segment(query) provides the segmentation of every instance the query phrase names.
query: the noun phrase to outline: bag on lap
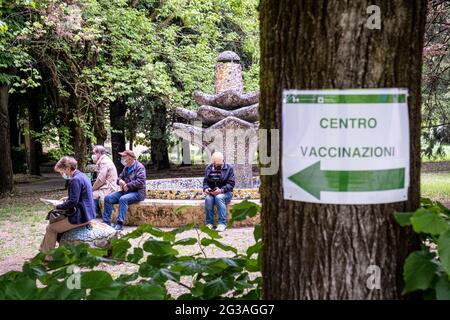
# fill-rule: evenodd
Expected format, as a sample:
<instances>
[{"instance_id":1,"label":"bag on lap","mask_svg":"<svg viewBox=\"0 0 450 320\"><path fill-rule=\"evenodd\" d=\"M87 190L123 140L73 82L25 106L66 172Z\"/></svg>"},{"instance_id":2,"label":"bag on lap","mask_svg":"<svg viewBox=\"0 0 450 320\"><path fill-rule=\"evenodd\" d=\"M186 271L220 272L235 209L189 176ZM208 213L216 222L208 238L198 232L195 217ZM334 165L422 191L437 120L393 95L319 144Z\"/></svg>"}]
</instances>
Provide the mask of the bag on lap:
<instances>
[{"instance_id":1,"label":"bag on lap","mask_svg":"<svg viewBox=\"0 0 450 320\"><path fill-rule=\"evenodd\" d=\"M74 208L65 210L57 209L52 209L52 210L48 212L46 219L47 221L48 219L50 224L53 223L60 221L68 217L72 216L76 213L76 209Z\"/></svg>"}]
</instances>

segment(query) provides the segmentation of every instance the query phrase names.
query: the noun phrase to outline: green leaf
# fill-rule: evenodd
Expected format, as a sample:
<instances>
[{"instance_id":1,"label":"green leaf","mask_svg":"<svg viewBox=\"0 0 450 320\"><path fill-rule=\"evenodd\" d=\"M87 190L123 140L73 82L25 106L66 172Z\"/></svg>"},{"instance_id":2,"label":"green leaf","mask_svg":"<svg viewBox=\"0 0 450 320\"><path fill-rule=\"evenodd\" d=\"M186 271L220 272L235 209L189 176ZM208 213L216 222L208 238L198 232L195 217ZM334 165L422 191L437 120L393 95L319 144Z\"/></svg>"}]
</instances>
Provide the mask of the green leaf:
<instances>
[{"instance_id":1,"label":"green leaf","mask_svg":"<svg viewBox=\"0 0 450 320\"><path fill-rule=\"evenodd\" d=\"M432 235L438 235L443 233L449 229L449 225L447 221L437 213L428 209L420 208L414 214L410 219L413 227L414 231L418 233L428 233Z\"/></svg>"},{"instance_id":2,"label":"green leaf","mask_svg":"<svg viewBox=\"0 0 450 320\"><path fill-rule=\"evenodd\" d=\"M230 210L231 216L231 221L241 221L251 217L254 217L260 210L260 206L256 204L253 202L246 200L243 201L232 206L231 211Z\"/></svg>"},{"instance_id":3,"label":"green leaf","mask_svg":"<svg viewBox=\"0 0 450 320\"><path fill-rule=\"evenodd\" d=\"M138 263L143 257L143 249L138 247L135 247L132 254L129 254L127 257L127 261L134 263Z\"/></svg>"},{"instance_id":4,"label":"green leaf","mask_svg":"<svg viewBox=\"0 0 450 320\"><path fill-rule=\"evenodd\" d=\"M426 206L431 206L433 205L433 201L429 198L421 197L420 200L421 206L428 207Z\"/></svg>"},{"instance_id":5,"label":"green leaf","mask_svg":"<svg viewBox=\"0 0 450 320\"><path fill-rule=\"evenodd\" d=\"M94 289L91 290L90 293L88 297L89 300L117 300L121 291L125 286L126 285L119 285L115 286L112 286L104 288Z\"/></svg>"},{"instance_id":6,"label":"green leaf","mask_svg":"<svg viewBox=\"0 0 450 320\"><path fill-rule=\"evenodd\" d=\"M173 271L166 268L162 268L158 270L153 276L154 281L161 283L165 283L168 279L169 280L176 282L179 282L180 280L180 273L178 272Z\"/></svg>"},{"instance_id":7,"label":"green leaf","mask_svg":"<svg viewBox=\"0 0 450 320\"><path fill-rule=\"evenodd\" d=\"M143 248L146 252L150 252L155 255L161 255L159 256L170 255L174 255L174 256L178 255L178 251L172 248L171 244L167 241L163 241L155 240L151 239L153 240L149 240L144 243Z\"/></svg>"},{"instance_id":8,"label":"green leaf","mask_svg":"<svg viewBox=\"0 0 450 320\"><path fill-rule=\"evenodd\" d=\"M408 256L405 261L403 273L403 277L405 282L405 286L402 292L402 294L418 290L424 290L428 289L437 269L437 265L431 261L434 256L428 252L420 251L415 251Z\"/></svg>"},{"instance_id":9,"label":"green leaf","mask_svg":"<svg viewBox=\"0 0 450 320\"><path fill-rule=\"evenodd\" d=\"M260 254L262 246L262 241L259 241L252 246L250 246L247 250L247 257L251 257L254 254Z\"/></svg>"},{"instance_id":10,"label":"green leaf","mask_svg":"<svg viewBox=\"0 0 450 320\"><path fill-rule=\"evenodd\" d=\"M259 272L261 271L261 267L258 260L256 259L248 259L248 261L246 263L245 268L250 272Z\"/></svg>"},{"instance_id":11,"label":"green leaf","mask_svg":"<svg viewBox=\"0 0 450 320\"><path fill-rule=\"evenodd\" d=\"M441 276L436 284L435 288L436 292L436 299L439 300L450 300L450 283L448 275L447 274L442 276Z\"/></svg>"},{"instance_id":12,"label":"green leaf","mask_svg":"<svg viewBox=\"0 0 450 320\"><path fill-rule=\"evenodd\" d=\"M126 240L122 239L117 239L115 238L111 240L112 252L113 259L114 258L120 260L125 260L126 255L129 248L131 248L131 244Z\"/></svg>"},{"instance_id":13,"label":"green leaf","mask_svg":"<svg viewBox=\"0 0 450 320\"><path fill-rule=\"evenodd\" d=\"M200 273L204 270L204 266L203 265L192 258L192 259L184 261L178 261L173 265L171 269L178 272L183 275L193 275L199 273Z\"/></svg>"},{"instance_id":14,"label":"green leaf","mask_svg":"<svg viewBox=\"0 0 450 320\"><path fill-rule=\"evenodd\" d=\"M120 239L126 240L131 239L135 239L140 237L144 234L149 234L155 237L156 237L160 238L164 236L165 232L158 228L154 227L150 225L141 225L133 231L127 234Z\"/></svg>"},{"instance_id":15,"label":"green leaf","mask_svg":"<svg viewBox=\"0 0 450 320\"><path fill-rule=\"evenodd\" d=\"M258 240L262 239L262 229L261 224L256 224L254 228L254 234L253 232L254 236L255 242L258 242Z\"/></svg>"},{"instance_id":16,"label":"green leaf","mask_svg":"<svg viewBox=\"0 0 450 320\"><path fill-rule=\"evenodd\" d=\"M448 230L448 231L444 233L438 238L437 243L438 252L440 261L441 261L443 269L445 270L447 274L450 274L450 230Z\"/></svg>"},{"instance_id":17,"label":"green leaf","mask_svg":"<svg viewBox=\"0 0 450 320\"><path fill-rule=\"evenodd\" d=\"M14 280L7 283L6 288L4 292L4 299L11 300L24 300L37 299L39 290L36 285L36 280L33 279L23 274L17 273L17 274L11 272L10 276L14 276Z\"/></svg>"},{"instance_id":18,"label":"green leaf","mask_svg":"<svg viewBox=\"0 0 450 320\"><path fill-rule=\"evenodd\" d=\"M216 279L208 282L204 284L204 298L207 299L211 299L219 297L223 294L226 293L232 289L232 285L230 285L230 282L227 278L226 280L221 277L220 277Z\"/></svg>"},{"instance_id":19,"label":"green leaf","mask_svg":"<svg viewBox=\"0 0 450 320\"><path fill-rule=\"evenodd\" d=\"M124 288L119 296L119 299L138 300L163 300L166 296L167 292L166 292L165 288L158 284L151 282L142 282L136 285L130 285Z\"/></svg>"},{"instance_id":20,"label":"green leaf","mask_svg":"<svg viewBox=\"0 0 450 320\"><path fill-rule=\"evenodd\" d=\"M147 258L147 263L152 266L156 268L159 268L166 265L171 263L177 260L177 258L173 255L148 255Z\"/></svg>"},{"instance_id":21,"label":"green leaf","mask_svg":"<svg viewBox=\"0 0 450 320\"><path fill-rule=\"evenodd\" d=\"M398 224L403 227L406 226L411 225L411 223L410 219L414 214L414 212L394 212L394 217Z\"/></svg>"},{"instance_id":22,"label":"green leaf","mask_svg":"<svg viewBox=\"0 0 450 320\"><path fill-rule=\"evenodd\" d=\"M83 288L89 288L94 289L108 287L113 281L113 280L111 276L108 272L104 271L90 271L88 272L82 272L80 281L82 289Z\"/></svg>"},{"instance_id":23,"label":"green leaf","mask_svg":"<svg viewBox=\"0 0 450 320\"><path fill-rule=\"evenodd\" d=\"M207 226L203 225L198 228L203 232L207 234L209 236L214 239L219 239L223 237L215 230L209 229Z\"/></svg>"},{"instance_id":24,"label":"green leaf","mask_svg":"<svg viewBox=\"0 0 450 320\"><path fill-rule=\"evenodd\" d=\"M196 238L192 238L186 238L179 240L174 243L174 245L182 245L184 246L197 244L197 242L198 242Z\"/></svg>"},{"instance_id":25,"label":"green leaf","mask_svg":"<svg viewBox=\"0 0 450 320\"><path fill-rule=\"evenodd\" d=\"M202 297L204 293L204 284L202 282L196 281L194 284L194 285L191 290L192 296L198 298L198 297Z\"/></svg>"},{"instance_id":26,"label":"green leaf","mask_svg":"<svg viewBox=\"0 0 450 320\"><path fill-rule=\"evenodd\" d=\"M237 254L238 250L235 248L229 245L226 245L216 240L207 238L203 238L201 239L201 243L203 246L207 246L212 244L221 249L225 251L230 251L236 254Z\"/></svg>"}]
</instances>

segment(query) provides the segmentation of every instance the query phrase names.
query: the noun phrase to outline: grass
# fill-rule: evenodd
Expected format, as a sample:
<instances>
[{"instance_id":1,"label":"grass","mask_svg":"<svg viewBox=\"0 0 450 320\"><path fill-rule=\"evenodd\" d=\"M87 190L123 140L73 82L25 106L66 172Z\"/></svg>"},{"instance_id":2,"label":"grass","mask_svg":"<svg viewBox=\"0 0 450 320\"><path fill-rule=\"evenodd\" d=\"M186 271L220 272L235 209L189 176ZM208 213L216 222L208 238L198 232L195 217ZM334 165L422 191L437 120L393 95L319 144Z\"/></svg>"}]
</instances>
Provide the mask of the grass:
<instances>
[{"instance_id":1,"label":"grass","mask_svg":"<svg viewBox=\"0 0 450 320\"><path fill-rule=\"evenodd\" d=\"M39 201L40 197L52 198L59 199L65 194L65 190L61 192L51 192L31 193L20 197L19 196L3 199L0 204L0 261L12 256L31 257L35 255L44 234L47 223L45 219L47 212L52 208L48 205L44 204Z\"/></svg>"},{"instance_id":2,"label":"grass","mask_svg":"<svg viewBox=\"0 0 450 320\"><path fill-rule=\"evenodd\" d=\"M421 176L421 193L423 197L426 197L443 202L450 203L450 173L444 172L439 172L437 173L423 173Z\"/></svg>"}]
</instances>

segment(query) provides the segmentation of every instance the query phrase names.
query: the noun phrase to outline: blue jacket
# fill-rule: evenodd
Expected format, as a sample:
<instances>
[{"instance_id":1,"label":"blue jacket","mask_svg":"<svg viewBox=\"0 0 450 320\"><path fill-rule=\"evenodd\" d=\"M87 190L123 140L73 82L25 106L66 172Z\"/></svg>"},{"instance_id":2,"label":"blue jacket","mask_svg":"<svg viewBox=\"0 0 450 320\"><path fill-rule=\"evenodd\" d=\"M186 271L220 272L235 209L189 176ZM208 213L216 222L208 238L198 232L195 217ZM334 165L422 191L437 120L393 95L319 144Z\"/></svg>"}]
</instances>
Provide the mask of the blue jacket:
<instances>
[{"instance_id":1,"label":"blue jacket","mask_svg":"<svg viewBox=\"0 0 450 320\"><path fill-rule=\"evenodd\" d=\"M222 166L221 171L221 182L222 182L220 187L224 193L228 192L232 192L235 185L234 166L225 162ZM207 189L208 188L212 188L208 183L208 177L210 173L213 169L213 164L210 164L206 167L205 172L205 176L203 182L203 190Z\"/></svg>"},{"instance_id":2,"label":"blue jacket","mask_svg":"<svg viewBox=\"0 0 450 320\"><path fill-rule=\"evenodd\" d=\"M127 173L129 168L125 167L119 176L117 182L118 183L121 179L125 181L129 189L128 192L138 192L140 198L140 202L144 200L146 196L146 170L143 164L136 160L135 159L131 173Z\"/></svg>"},{"instance_id":3,"label":"blue jacket","mask_svg":"<svg viewBox=\"0 0 450 320\"><path fill-rule=\"evenodd\" d=\"M95 218L95 209L93 197L93 193L91 183L87 176L79 170L75 170L72 178L69 182L68 191L68 199L64 203L57 206L56 208L65 210L75 208L77 212L68 219L71 224L79 224L87 222Z\"/></svg>"}]
</instances>

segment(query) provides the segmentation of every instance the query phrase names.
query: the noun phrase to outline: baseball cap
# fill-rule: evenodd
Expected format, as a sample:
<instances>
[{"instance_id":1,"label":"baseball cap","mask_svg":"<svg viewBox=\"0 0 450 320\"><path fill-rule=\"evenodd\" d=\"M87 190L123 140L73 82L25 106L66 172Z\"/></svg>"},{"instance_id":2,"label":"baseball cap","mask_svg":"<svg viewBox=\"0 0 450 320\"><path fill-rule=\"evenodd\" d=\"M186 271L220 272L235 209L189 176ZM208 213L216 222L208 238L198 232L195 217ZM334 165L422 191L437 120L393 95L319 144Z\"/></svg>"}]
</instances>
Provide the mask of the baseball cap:
<instances>
[{"instance_id":1,"label":"baseball cap","mask_svg":"<svg viewBox=\"0 0 450 320\"><path fill-rule=\"evenodd\" d=\"M131 150L126 150L122 152L119 152L119 155L124 156L129 156L135 159L136 157L133 151Z\"/></svg>"}]
</instances>

